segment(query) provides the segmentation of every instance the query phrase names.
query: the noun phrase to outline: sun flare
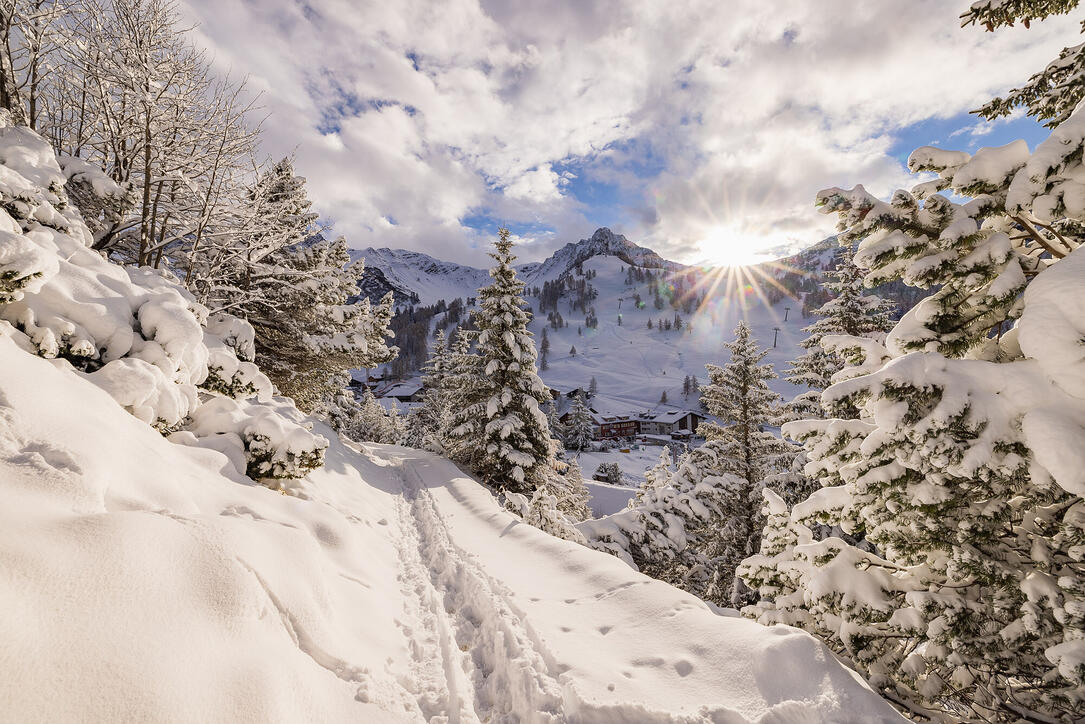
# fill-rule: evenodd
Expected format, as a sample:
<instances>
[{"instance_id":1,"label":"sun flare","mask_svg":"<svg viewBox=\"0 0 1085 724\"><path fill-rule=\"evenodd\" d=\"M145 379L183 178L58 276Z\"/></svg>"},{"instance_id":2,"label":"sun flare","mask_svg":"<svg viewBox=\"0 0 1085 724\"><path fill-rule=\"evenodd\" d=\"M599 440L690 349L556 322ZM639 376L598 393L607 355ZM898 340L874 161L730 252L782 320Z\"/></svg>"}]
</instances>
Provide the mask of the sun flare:
<instances>
[{"instance_id":1,"label":"sun flare","mask_svg":"<svg viewBox=\"0 0 1085 724\"><path fill-rule=\"evenodd\" d=\"M717 226L709 231L699 243L698 248L706 264L713 266L734 267L748 266L771 260L770 256L765 254L758 240L731 226Z\"/></svg>"}]
</instances>

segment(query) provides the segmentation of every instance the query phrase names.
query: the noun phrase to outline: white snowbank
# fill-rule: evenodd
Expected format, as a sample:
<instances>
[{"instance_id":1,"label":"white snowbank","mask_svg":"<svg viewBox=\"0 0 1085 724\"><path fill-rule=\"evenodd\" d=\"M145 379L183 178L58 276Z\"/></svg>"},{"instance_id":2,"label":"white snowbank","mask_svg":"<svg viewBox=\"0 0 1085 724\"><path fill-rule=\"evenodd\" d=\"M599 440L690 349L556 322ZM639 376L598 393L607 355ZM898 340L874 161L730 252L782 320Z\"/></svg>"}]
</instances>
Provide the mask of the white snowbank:
<instances>
[{"instance_id":1,"label":"white snowbank","mask_svg":"<svg viewBox=\"0 0 1085 724\"><path fill-rule=\"evenodd\" d=\"M168 442L66 366L25 353L7 335L0 338L0 611L0 712L15 721L418 721L445 715L452 721L565 721L867 722L896 720L892 710L810 636L786 627L765 628L746 620L719 615L694 597L634 572L619 560L543 534L500 509L487 491L444 460L418 451L376 446L366 455L331 441L326 466L300 481L296 496L280 495L241 476L226 454Z\"/></svg>"}]
</instances>

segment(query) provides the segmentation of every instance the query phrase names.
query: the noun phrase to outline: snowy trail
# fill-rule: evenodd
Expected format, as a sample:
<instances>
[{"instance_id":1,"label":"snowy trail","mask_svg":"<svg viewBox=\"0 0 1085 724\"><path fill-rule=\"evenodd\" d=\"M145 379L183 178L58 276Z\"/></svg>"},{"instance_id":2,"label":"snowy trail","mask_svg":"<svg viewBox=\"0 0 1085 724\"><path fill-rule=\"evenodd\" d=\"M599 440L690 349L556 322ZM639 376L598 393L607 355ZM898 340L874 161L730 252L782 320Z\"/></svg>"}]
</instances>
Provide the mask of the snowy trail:
<instances>
[{"instance_id":1,"label":"snowy trail","mask_svg":"<svg viewBox=\"0 0 1085 724\"><path fill-rule=\"evenodd\" d=\"M403 535L403 582L408 593L413 593L421 603L425 625L420 631L408 631L423 681L419 682L419 708L429 717L447 716L450 722L478 722L503 721L531 711L526 721L563 721L561 685L555 680L520 614L509 606L508 594L450 540L443 521L415 469L401 462L397 470L405 491L399 510ZM432 674L436 665L444 673L443 682ZM432 688L433 684L444 684L444 690Z\"/></svg>"},{"instance_id":2,"label":"snowy trail","mask_svg":"<svg viewBox=\"0 0 1085 724\"><path fill-rule=\"evenodd\" d=\"M491 494L444 459L418 450L374 445L365 449L395 472L403 490L398 513L401 530L401 582L407 602L406 620L418 623L402 627L415 658L412 673L419 708L429 720L457 722L599 722L894 721L898 717L811 637L788 628L771 629L715 611L698 599L635 572L616 559L543 534L496 506Z\"/></svg>"}]
</instances>

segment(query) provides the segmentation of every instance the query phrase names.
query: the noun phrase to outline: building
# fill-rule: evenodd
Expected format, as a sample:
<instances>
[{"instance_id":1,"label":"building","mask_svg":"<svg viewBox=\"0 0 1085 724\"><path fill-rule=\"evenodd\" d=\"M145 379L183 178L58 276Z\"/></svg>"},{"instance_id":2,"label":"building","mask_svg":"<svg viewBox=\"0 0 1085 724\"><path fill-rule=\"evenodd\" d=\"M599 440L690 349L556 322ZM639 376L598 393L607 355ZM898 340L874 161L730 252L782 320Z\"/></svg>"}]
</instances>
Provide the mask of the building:
<instances>
[{"instance_id":1,"label":"building","mask_svg":"<svg viewBox=\"0 0 1085 724\"><path fill-rule=\"evenodd\" d=\"M688 410L676 410L654 413L650 413L639 418L639 434L653 435L670 435L680 431L685 431L691 434L695 433L699 425L706 419L704 415Z\"/></svg>"},{"instance_id":2,"label":"building","mask_svg":"<svg viewBox=\"0 0 1085 724\"><path fill-rule=\"evenodd\" d=\"M634 437L638 434L640 421L636 418L632 417L606 417L601 420L597 429L597 439L609 439L630 438Z\"/></svg>"},{"instance_id":3,"label":"building","mask_svg":"<svg viewBox=\"0 0 1085 724\"><path fill-rule=\"evenodd\" d=\"M383 398L393 398L400 402L421 402L423 393L423 384L416 380L397 383L381 391L379 396Z\"/></svg>"}]
</instances>

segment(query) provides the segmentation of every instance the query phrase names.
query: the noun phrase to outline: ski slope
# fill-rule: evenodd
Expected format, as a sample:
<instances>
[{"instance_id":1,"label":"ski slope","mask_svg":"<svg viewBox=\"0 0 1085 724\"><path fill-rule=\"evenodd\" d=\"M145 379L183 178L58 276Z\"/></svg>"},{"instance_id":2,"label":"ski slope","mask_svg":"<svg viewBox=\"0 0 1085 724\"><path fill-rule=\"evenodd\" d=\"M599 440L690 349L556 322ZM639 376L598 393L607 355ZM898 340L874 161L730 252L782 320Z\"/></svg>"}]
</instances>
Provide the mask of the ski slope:
<instances>
[{"instance_id":1,"label":"ski slope","mask_svg":"<svg viewBox=\"0 0 1085 724\"><path fill-rule=\"evenodd\" d=\"M636 573L618 559L548 536L501 510L485 489L442 458L405 448L377 446L354 450L333 439L325 467L299 482L292 495L282 495L239 476L220 452L171 444L66 365L29 355L0 333L0 611L0 709L10 721L276 721L869 722L897 720L895 712L811 637L792 628L768 628L711 608L694 597Z\"/></svg>"},{"instance_id":2,"label":"ski slope","mask_svg":"<svg viewBox=\"0 0 1085 724\"><path fill-rule=\"evenodd\" d=\"M584 313L572 310L564 298L558 308L569 325L559 330L548 328L551 347L548 369L539 373L548 385L563 391L586 385L595 376L600 391L592 406L600 412L623 414L636 410L697 407L696 397L682 398L682 383L686 375L693 375L703 384L706 380L705 363L724 364L730 359L723 343L734 339L733 330L742 319L750 325L756 340L769 351L764 361L772 363L779 374L803 351L797 346L806 336L801 329L812 322L801 318L801 303L786 298L775 305L766 304L753 286L735 284L729 292L723 280L704 308L682 318L684 324L692 322L693 331L660 331L656 326L661 319L674 317L674 310L667 304L662 311L654 308L649 283L630 286L625 283L628 264L613 256L596 256L582 265L597 274L590 282L599 292L594 304L599 322L597 330L583 327ZM778 379L769 385L787 399L805 390ZM529 327L539 341L547 324L546 315L537 315ZM639 293L646 306L639 309L634 306L634 294ZM667 392L668 405L658 404L663 392ZM773 348L774 328L780 328ZM569 354L574 345L577 355ZM650 318L654 327L646 326Z\"/></svg>"}]
</instances>

